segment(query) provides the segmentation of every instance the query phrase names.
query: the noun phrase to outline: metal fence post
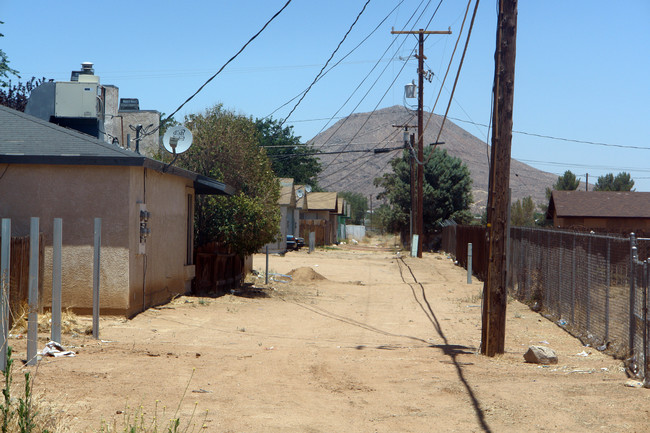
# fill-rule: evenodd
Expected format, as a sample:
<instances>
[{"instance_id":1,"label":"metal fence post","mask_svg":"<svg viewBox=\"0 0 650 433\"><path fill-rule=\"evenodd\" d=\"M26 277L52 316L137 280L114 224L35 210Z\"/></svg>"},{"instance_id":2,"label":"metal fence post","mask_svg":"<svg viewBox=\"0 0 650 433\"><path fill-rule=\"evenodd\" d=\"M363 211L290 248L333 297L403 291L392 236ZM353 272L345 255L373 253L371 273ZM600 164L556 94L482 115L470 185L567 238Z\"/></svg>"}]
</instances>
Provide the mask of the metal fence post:
<instances>
[{"instance_id":1,"label":"metal fence post","mask_svg":"<svg viewBox=\"0 0 650 433\"><path fill-rule=\"evenodd\" d=\"M637 250L635 234L631 232L630 237L630 279L629 283L630 287L629 296L629 346L630 354L633 354L634 350L634 343L636 323L634 311L635 305L636 272Z\"/></svg>"},{"instance_id":2,"label":"metal fence post","mask_svg":"<svg viewBox=\"0 0 650 433\"><path fill-rule=\"evenodd\" d=\"M591 280L591 258L592 236L590 233L588 240L587 265L587 277L586 300L586 328L588 332L590 329L590 302Z\"/></svg>"},{"instance_id":3,"label":"metal fence post","mask_svg":"<svg viewBox=\"0 0 650 433\"><path fill-rule=\"evenodd\" d=\"M467 248L467 284L471 284L472 282L472 243L468 243Z\"/></svg>"},{"instance_id":4,"label":"metal fence post","mask_svg":"<svg viewBox=\"0 0 650 433\"><path fill-rule=\"evenodd\" d=\"M558 316L562 319L562 282L561 278L563 274L563 255L564 250L562 240L562 232L560 232L559 243L559 262L558 267L559 271L557 275L558 288L557 301L557 308Z\"/></svg>"},{"instance_id":5,"label":"metal fence post","mask_svg":"<svg viewBox=\"0 0 650 433\"><path fill-rule=\"evenodd\" d=\"M9 309L10 279L10 261L11 239L11 220L7 218L2 218L2 233L0 261L0 353L0 370L6 371L7 359L8 331Z\"/></svg>"},{"instance_id":6,"label":"metal fence post","mask_svg":"<svg viewBox=\"0 0 650 433\"><path fill-rule=\"evenodd\" d=\"M268 246L267 244L265 254L266 252L266 263L265 280L265 284L269 285L268 284L269 278L268 279L269 269L269 255Z\"/></svg>"},{"instance_id":7,"label":"metal fence post","mask_svg":"<svg viewBox=\"0 0 650 433\"><path fill-rule=\"evenodd\" d=\"M607 257L606 276L605 299L605 342L607 343L609 340L609 325L610 319L609 315L610 311L610 296L611 274L611 243L610 239L607 239Z\"/></svg>"},{"instance_id":8,"label":"metal fence post","mask_svg":"<svg viewBox=\"0 0 650 433\"><path fill-rule=\"evenodd\" d=\"M94 223L94 244L93 267L93 327L92 331L94 339L99 339L99 318L100 286L100 256L101 234L101 218L95 218Z\"/></svg>"},{"instance_id":9,"label":"metal fence post","mask_svg":"<svg viewBox=\"0 0 650 433\"><path fill-rule=\"evenodd\" d=\"M51 328L51 340L56 342L61 343L61 330L62 308L62 218L55 218L53 222L53 259L52 282L52 292L51 317L52 321Z\"/></svg>"},{"instance_id":10,"label":"metal fence post","mask_svg":"<svg viewBox=\"0 0 650 433\"><path fill-rule=\"evenodd\" d=\"M27 365L35 365L37 361L37 344L38 322L38 282L39 260L39 218L33 216L30 221L30 247L29 270L28 299L28 330L27 353Z\"/></svg>"},{"instance_id":11,"label":"metal fence post","mask_svg":"<svg viewBox=\"0 0 650 433\"><path fill-rule=\"evenodd\" d=\"M550 264L551 262L550 231L546 231L547 239L547 244L546 265L546 272L544 278L546 290L545 291L546 298L544 301L543 307L550 310L550 271L551 267Z\"/></svg>"},{"instance_id":12,"label":"metal fence post","mask_svg":"<svg viewBox=\"0 0 650 433\"><path fill-rule=\"evenodd\" d=\"M647 295L649 282L648 269L648 260L643 261L643 292L642 296L643 308L642 307L643 315L643 346L642 350L643 354L643 363L642 363L644 382L644 387L649 388L650 386L650 379L648 376L648 312Z\"/></svg>"}]
</instances>

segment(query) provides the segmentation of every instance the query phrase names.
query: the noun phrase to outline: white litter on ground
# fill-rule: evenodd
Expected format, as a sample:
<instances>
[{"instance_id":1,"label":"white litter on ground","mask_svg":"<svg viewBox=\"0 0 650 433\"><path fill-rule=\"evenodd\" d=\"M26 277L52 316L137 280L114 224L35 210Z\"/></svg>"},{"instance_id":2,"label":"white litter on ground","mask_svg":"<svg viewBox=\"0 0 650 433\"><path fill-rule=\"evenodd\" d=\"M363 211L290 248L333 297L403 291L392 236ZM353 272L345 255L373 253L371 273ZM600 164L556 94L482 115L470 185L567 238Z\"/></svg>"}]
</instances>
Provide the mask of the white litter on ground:
<instances>
[{"instance_id":1,"label":"white litter on ground","mask_svg":"<svg viewBox=\"0 0 650 433\"><path fill-rule=\"evenodd\" d=\"M65 350L62 345L58 343L53 341L49 341L44 348L40 353L42 356L63 357L71 357L76 355L74 351Z\"/></svg>"}]
</instances>

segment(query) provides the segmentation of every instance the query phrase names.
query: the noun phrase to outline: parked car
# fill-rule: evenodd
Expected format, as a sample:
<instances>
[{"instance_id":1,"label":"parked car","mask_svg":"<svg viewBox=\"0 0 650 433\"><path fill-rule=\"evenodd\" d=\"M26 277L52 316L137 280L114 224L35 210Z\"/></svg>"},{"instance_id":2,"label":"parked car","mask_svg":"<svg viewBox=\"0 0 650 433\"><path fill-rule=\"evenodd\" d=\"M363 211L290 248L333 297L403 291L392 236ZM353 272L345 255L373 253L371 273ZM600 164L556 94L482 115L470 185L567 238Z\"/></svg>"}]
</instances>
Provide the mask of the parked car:
<instances>
[{"instance_id":1,"label":"parked car","mask_svg":"<svg viewBox=\"0 0 650 433\"><path fill-rule=\"evenodd\" d=\"M298 248L295 236L291 235L287 235L286 238L286 249L289 250L295 250Z\"/></svg>"},{"instance_id":2,"label":"parked car","mask_svg":"<svg viewBox=\"0 0 650 433\"><path fill-rule=\"evenodd\" d=\"M295 238L296 242L296 249L299 249L303 247L304 245L304 238L300 237L297 237Z\"/></svg>"}]
</instances>

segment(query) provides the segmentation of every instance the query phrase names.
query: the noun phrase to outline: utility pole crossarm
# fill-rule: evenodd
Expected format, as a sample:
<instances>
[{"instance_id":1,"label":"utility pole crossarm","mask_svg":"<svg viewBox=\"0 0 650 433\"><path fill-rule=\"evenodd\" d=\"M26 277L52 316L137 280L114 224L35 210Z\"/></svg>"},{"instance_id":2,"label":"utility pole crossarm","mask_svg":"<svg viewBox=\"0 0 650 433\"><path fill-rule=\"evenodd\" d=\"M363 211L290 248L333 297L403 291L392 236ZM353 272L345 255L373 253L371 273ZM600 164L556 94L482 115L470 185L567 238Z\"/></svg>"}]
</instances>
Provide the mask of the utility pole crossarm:
<instances>
[{"instance_id":1,"label":"utility pole crossarm","mask_svg":"<svg viewBox=\"0 0 650 433\"><path fill-rule=\"evenodd\" d=\"M391 34L443 34L452 34L452 33L449 27L449 30L445 31L430 31L422 29L421 29L417 31L399 31L391 30Z\"/></svg>"}]
</instances>

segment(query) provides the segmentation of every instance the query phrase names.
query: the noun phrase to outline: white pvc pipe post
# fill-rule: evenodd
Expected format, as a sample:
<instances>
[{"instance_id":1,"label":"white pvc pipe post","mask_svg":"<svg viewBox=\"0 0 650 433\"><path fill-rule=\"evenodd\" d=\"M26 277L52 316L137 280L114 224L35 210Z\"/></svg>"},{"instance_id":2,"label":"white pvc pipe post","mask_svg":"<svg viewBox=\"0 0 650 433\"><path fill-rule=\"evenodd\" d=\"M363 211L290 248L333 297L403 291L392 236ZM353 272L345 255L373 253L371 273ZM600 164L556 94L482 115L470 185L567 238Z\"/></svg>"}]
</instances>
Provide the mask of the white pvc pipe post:
<instances>
[{"instance_id":1,"label":"white pvc pipe post","mask_svg":"<svg viewBox=\"0 0 650 433\"><path fill-rule=\"evenodd\" d=\"M51 316L52 321L51 328L51 340L61 344L62 298L62 218L55 218L53 222L53 254L52 287Z\"/></svg>"},{"instance_id":2,"label":"white pvc pipe post","mask_svg":"<svg viewBox=\"0 0 650 433\"><path fill-rule=\"evenodd\" d=\"M101 218L95 218L94 223L94 244L93 267L93 328L92 330L94 339L99 339L99 313L100 291L100 256L101 234Z\"/></svg>"},{"instance_id":3,"label":"white pvc pipe post","mask_svg":"<svg viewBox=\"0 0 650 433\"><path fill-rule=\"evenodd\" d=\"M35 365L37 361L38 313L38 282L39 260L39 217L32 217L30 220L30 248L29 271L28 300L29 309L28 312L28 330L27 353L27 365Z\"/></svg>"}]
</instances>

